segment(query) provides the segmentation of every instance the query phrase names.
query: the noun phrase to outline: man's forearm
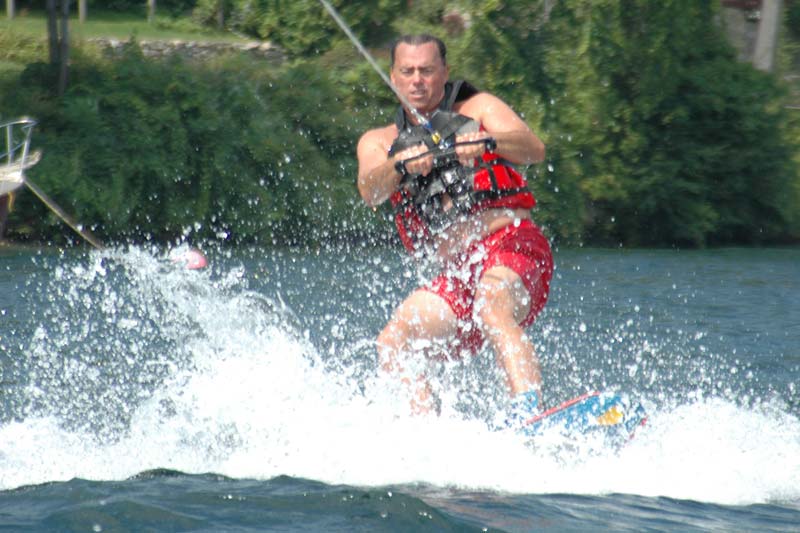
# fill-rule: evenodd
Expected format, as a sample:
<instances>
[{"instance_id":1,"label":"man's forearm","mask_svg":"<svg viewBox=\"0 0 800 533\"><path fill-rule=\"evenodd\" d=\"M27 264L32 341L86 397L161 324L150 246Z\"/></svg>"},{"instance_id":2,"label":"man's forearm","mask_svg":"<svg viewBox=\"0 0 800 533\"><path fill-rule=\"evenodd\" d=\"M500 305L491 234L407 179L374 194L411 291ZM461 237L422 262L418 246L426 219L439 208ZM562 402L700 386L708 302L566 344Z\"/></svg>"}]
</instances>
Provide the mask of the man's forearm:
<instances>
[{"instance_id":1,"label":"man's forearm","mask_svg":"<svg viewBox=\"0 0 800 533\"><path fill-rule=\"evenodd\" d=\"M388 199L398 188L401 177L395 168L395 159L390 157L387 161L369 171L365 172L358 177L358 188L363 200L371 207L379 205Z\"/></svg>"},{"instance_id":2,"label":"man's forearm","mask_svg":"<svg viewBox=\"0 0 800 533\"><path fill-rule=\"evenodd\" d=\"M491 133L491 136L496 140L497 144L496 152L512 163L525 165L542 162L545 156L545 146L535 135L528 131L514 131L510 132L505 132Z\"/></svg>"}]
</instances>

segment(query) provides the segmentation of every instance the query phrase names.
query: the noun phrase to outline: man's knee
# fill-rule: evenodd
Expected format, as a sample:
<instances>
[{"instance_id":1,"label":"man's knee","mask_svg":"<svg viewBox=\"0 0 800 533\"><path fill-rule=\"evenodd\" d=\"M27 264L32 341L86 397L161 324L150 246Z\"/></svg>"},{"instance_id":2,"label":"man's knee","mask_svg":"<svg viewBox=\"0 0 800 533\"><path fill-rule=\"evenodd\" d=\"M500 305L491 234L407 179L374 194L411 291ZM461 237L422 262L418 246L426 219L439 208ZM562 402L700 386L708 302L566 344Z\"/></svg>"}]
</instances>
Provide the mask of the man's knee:
<instances>
[{"instance_id":1,"label":"man's knee","mask_svg":"<svg viewBox=\"0 0 800 533\"><path fill-rule=\"evenodd\" d=\"M510 326L516 326L517 324L512 315L506 312L502 312L487 302L486 304L475 308L475 323L484 336L491 338L501 333Z\"/></svg>"},{"instance_id":2,"label":"man's knee","mask_svg":"<svg viewBox=\"0 0 800 533\"><path fill-rule=\"evenodd\" d=\"M392 367L396 358L398 353L402 351L407 341L408 335L407 326L402 323L392 319L379 334L376 340L378 355L378 362L383 367Z\"/></svg>"},{"instance_id":3,"label":"man's knee","mask_svg":"<svg viewBox=\"0 0 800 533\"><path fill-rule=\"evenodd\" d=\"M516 326L522 322L527 315L531 304L530 294L519 276L511 270L505 267L494 268L483 277L476 293L475 313L479 326L483 328L502 328L510 326Z\"/></svg>"},{"instance_id":4,"label":"man's knee","mask_svg":"<svg viewBox=\"0 0 800 533\"><path fill-rule=\"evenodd\" d=\"M476 295L474 311L478 324L482 327L496 327L507 323L513 320L515 304L513 300L513 296L507 284L501 282L483 283Z\"/></svg>"}]
</instances>

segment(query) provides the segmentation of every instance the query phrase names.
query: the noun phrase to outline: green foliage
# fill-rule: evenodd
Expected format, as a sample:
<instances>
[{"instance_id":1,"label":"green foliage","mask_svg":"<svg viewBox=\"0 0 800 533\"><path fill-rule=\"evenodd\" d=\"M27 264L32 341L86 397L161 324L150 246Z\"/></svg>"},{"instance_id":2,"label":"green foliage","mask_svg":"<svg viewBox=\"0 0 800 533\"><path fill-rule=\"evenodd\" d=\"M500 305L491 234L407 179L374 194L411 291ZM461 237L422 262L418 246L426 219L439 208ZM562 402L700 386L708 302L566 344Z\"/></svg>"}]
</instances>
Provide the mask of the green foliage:
<instances>
[{"instance_id":1,"label":"green foliage","mask_svg":"<svg viewBox=\"0 0 800 533\"><path fill-rule=\"evenodd\" d=\"M112 11L117 11L140 12L144 15L147 5L147 0L88 0L88 10L101 9ZM156 5L157 11L175 16L185 14L191 11L197 0L157 0ZM72 0L72 4L77 5L77 0ZM78 9L74 6L73 9Z\"/></svg>"},{"instance_id":2,"label":"green foliage","mask_svg":"<svg viewBox=\"0 0 800 533\"><path fill-rule=\"evenodd\" d=\"M800 40L800 3L796 0L787 0L785 3L786 28L790 33L792 38Z\"/></svg>"},{"instance_id":3,"label":"green foliage","mask_svg":"<svg viewBox=\"0 0 800 533\"><path fill-rule=\"evenodd\" d=\"M232 29L255 38L271 41L279 45L293 58L315 56L325 53L344 38L342 32L318 0L198 0L194 13L197 19L208 24L216 24L221 10L226 25ZM360 38L385 39L387 26L385 21L390 19L404 3L397 0L382 0L370 2L344 2L335 0L330 3L335 7Z\"/></svg>"},{"instance_id":4,"label":"green foliage","mask_svg":"<svg viewBox=\"0 0 800 533\"><path fill-rule=\"evenodd\" d=\"M45 148L45 158L28 174L81 221L92 221L99 236L108 239L174 239L190 231L197 238L218 238L222 234L237 242L313 242L353 227L358 218L352 177L353 127L363 127L334 106L325 109L315 95L336 93L323 73L306 64L271 72L241 57L231 57L201 69L178 61L156 62L145 59L134 43L115 61L93 61L79 55L74 60L68 93L59 102L49 95L53 74L46 64L31 64L21 77L18 88L3 98L0 109L27 109L40 120L34 141ZM32 225L42 216L42 206L25 205L14 213ZM348 213L337 225L330 220L340 213Z\"/></svg>"},{"instance_id":5,"label":"green foliage","mask_svg":"<svg viewBox=\"0 0 800 533\"><path fill-rule=\"evenodd\" d=\"M47 58L46 42L24 35L20 35L11 30L6 32L0 32L0 61L23 64L43 60Z\"/></svg>"},{"instance_id":6,"label":"green foliage","mask_svg":"<svg viewBox=\"0 0 800 533\"><path fill-rule=\"evenodd\" d=\"M729 242L760 242L784 238L790 214L781 192L795 171L791 164L791 151L782 137L785 126L776 105L779 97L774 81L737 62L714 23L714 5L686 0L667 0L656 3L645 0L603 1L577 0L558 4L547 27L546 73L562 90L548 122L551 134L570 135L581 159L569 168L575 173L586 200L587 240L640 245L671 243L689 245Z\"/></svg>"}]
</instances>

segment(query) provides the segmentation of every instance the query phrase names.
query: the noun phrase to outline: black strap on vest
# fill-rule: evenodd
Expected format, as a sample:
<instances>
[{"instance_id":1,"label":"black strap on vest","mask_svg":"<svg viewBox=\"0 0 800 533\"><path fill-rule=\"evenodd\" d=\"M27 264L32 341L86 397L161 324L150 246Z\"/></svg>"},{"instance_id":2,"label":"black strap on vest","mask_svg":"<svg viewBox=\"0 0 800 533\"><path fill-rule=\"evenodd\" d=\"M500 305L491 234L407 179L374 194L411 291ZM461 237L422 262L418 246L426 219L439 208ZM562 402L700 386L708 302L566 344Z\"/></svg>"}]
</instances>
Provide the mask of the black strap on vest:
<instances>
[{"instance_id":1,"label":"black strap on vest","mask_svg":"<svg viewBox=\"0 0 800 533\"><path fill-rule=\"evenodd\" d=\"M400 131L399 135L392 144L389 151L390 156L405 149L422 143L430 150L437 150L441 152L441 146L451 146L455 141L456 134L463 128L472 122L476 132L479 126L473 119L457 113L446 111L438 111L430 120L430 124L441 137L440 145L436 143L427 129L419 124ZM402 174L406 174L403 162L398 162L398 170Z\"/></svg>"},{"instance_id":2,"label":"black strap on vest","mask_svg":"<svg viewBox=\"0 0 800 533\"><path fill-rule=\"evenodd\" d=\"M445 94L435 113L431 116L429 127L438 133L443 141L450 143L454 142L456 132L472 120L462 115L452 112L453 105L478 93L477 89L463 79L452 82L445 82ZM390 156L409 147L423 143L431 150L438 146L427 129L421 125L413 125L403 107L399 106L395 118L395 124L399 132L389 151ZM398 169L401 173L406 174L402 163Z\"/></svg>"},{"instance_id":3,"label":"black strap on vest","mask_svg":"<svg viewBox=\"0 0 800 533\"><path fill-rule=\"evenodd\" d=\"M467 99L479 92L475 87L465 80L456 80L454 81L449 81L445 83L445 93L443 98L438 107L439 110L446 111L452 111L453 107L456 103ZM396 113L394 122L399 132L412 128L413 124L402 106L399 106Z\"/></svg>"}]
</instances>

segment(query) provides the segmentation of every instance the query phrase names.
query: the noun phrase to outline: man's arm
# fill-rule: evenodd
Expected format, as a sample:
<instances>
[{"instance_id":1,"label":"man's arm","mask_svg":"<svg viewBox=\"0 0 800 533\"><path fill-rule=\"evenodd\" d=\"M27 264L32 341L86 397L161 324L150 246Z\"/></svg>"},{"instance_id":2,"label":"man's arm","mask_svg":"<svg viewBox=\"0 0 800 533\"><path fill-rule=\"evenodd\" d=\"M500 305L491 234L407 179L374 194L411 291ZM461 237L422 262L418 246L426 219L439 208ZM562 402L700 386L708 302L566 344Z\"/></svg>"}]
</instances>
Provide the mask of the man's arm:
<instances>
[{"instance_id":1,"label":"man's arm","mask_svg":"<svg viewBox=\"0 0 800 533\"><path fill-rule=\"evenodd\" d=\"M402 177L395 167L397 162L412 158L428 151L424 144L410 147L390 157L387 152L395 131L391 128L371 130L364 134L359 141L357 148L357 156L359 164L358 181L358 187L361 197L370 208L379 205L388 199L398 188ZM406 170L411 174L427 175L431 171L433 162L432 156L412 160L406 164Z\"/></svg>"},{"instance_id":2,"label":"man's arm","mask_svg":"<svg viewBox=\"0 0 800 533\"><path fill-rule=\"evenodd\" d=\"M384 141L384 137L379 130L372 130L367 132L362 136L357 145L358 171L358 188L361 196L365 203L371 207L381 204L397 189L400 179L400 175L394 167L394 158L388 157L388 151Z\"/></svg>"},{"instance_id":3,"label":"man's arm","mask_svg":"<svg viewBox=\"0 0 800 533\"><path fill-rule=\"evenodd\" d=\"M488 93L479 93L466 102L461 112L474 118L480 122L486 131L459 136L459 141L474 140L489 137L494 138L497 143L496 152L512 163L526 165L543 161L545 156L545 145L531 130L525 122L502 100ZM483 152L483 147L465 147L464 153L459 149L459 157L465 161L478 156Z\"/></svg>"}]
</instances>

